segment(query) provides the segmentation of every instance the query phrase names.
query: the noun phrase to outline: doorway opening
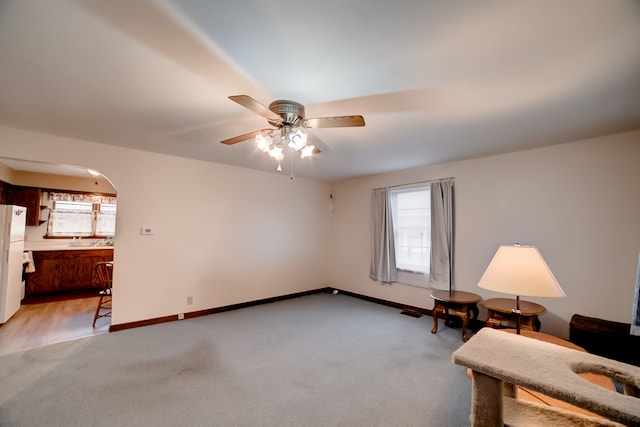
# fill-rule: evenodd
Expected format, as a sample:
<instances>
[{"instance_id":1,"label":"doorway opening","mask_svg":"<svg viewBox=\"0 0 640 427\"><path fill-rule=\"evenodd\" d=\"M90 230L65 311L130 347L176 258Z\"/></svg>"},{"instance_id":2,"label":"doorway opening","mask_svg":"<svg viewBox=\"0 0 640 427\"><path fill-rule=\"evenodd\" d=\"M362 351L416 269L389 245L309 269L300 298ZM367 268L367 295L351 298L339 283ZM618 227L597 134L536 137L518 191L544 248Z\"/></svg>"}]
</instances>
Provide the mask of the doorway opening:
<instances>
[{"instance_id":1,"label":"doorway opening","mask_svg":"<svg viewBox=\"0 0 640 427\"><path fill-rule=\"evenodd\" d=\"M29 218L24 226L22 281L20 285L20 305L16 312L0 326L0 354L108 332L111 324L111 317L100 317L92 327L94 314L99 300L99 285L93 276L95 263L102 261L113 261L115 233L117 191L112 182L99 172L76 166L60 165L14 159L0 158L0 204L26 206ZM75 219L83 226L75 235L70 221ZM73 205L82 206L89 205L88 211L73 211ZM113 227L113 233L108 233L109 227ZM30 196L20 199L20 194ZM52 223L56 221L53 234ZM67 201L76 201L75 205Z\"/></svg>"}]
</instances>

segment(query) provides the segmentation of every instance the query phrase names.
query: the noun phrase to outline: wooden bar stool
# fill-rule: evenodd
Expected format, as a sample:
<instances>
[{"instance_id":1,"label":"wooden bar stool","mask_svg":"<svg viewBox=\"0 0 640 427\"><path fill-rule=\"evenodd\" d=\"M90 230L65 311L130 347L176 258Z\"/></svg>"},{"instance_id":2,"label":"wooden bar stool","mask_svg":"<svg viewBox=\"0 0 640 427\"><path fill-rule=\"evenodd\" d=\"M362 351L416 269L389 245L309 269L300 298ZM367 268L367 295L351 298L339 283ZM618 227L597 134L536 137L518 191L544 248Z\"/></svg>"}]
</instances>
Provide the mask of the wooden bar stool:
<instances>
[{"instance_id":1,"label":"wooden bar stool","mask_svg":"<svg viewBox=\"0 0 640 427\"><path fill-rule=\"evenodd\" d=\"M94 265L94 277L96 281L100 286L98 305L97 305L93 320L92 326L95 328L96 320L101 317L111 317L112 299L112 288L113 266L113 261L106 262L99 262ZM106 312L101 312L101 310L109 310Z\"/></svg>"}]
</instances>

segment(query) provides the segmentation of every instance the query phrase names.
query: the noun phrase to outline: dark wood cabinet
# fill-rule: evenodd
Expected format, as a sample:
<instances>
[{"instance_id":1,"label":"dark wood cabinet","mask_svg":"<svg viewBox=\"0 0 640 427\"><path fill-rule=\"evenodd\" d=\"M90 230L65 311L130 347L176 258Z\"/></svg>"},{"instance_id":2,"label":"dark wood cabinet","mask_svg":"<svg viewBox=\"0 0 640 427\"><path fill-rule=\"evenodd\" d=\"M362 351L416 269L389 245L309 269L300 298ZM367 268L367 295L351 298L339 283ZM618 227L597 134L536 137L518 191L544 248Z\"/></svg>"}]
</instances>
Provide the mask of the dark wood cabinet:
<instances>
[{"instance_id":1,"label":"dark wood cabinet","mask_svg":"<svg viewBox=\"0 0 640 427\"><path fill-rule=\"evenodd\" d=\"M109 261L113 260L113 249L71 249L69 250L55 250L33 251L33 255L36 271L27 275L26 294L30 295L47 293L73 291L77 290L96 289L100 287L94 282L93 273L94 266L98 262Z\"/></svg>"},{"instance_id":2,"label":"dark wood cabinet","mask_svg":"<svg viewBox=\"0 0 640 427\"><path fill-rule=\"evenodd\" d=\"M3 181L0 181L0 204L8 204L8 196L9 192L10 184L7 183Z\"/></svg>"},{"instance_id":3,"label":"dark wood cabinet","mask_svg":"<svg viewBox=\"0 0 640 427\"><path fill-rule=\"evenodd\" d=\"M36 226L40 225L39 220L40 214L41 188L10 185L6 185L3 190L2 194L3 204L8 204L26 207L27 209L26 226Z\"/></svg>"}]
</instances>

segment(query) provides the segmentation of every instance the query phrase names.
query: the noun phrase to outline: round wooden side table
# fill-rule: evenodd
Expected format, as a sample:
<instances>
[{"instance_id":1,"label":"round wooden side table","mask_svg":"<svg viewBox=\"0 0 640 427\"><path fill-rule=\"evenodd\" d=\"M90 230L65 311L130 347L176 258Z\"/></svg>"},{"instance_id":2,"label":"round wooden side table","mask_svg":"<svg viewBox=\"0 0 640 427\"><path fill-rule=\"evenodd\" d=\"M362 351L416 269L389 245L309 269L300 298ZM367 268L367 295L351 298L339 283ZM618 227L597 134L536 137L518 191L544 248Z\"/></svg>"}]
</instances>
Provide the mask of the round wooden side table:
<instances>
[{"instance_id":1,"label":"round wooden side table","mask_svg":"<svg viewBox=\"0 0 640 427\"><path fill-rule=\"evenodd\" d=\"M442 313L448 316L450 314L462 318L462 339L465 343L468 339L467 334L467 328L469 319L477 319L479 311L476 304L482 298L478 295L473 293L460 291L434 290L430 295L434 302L434 307L432 311L432 315L434 320L434 326L431 331L434 335L437 331L438 327L437 313Z\"/></svg>"},{"instance_id":2,"label":"round wooden side table","mask_svg":"<svg viewBox=\"0 0 640 427\"><path fill-rule=\"evenodd\" d=\"M506 320L516 322L517 316L514 311L516 308L516 300L505 298L494 298L483 301L483 306L488 310L486 326L497 327L502 326L502 321ZM522 327L536 331L540 331L541 323L538 317L546 312L546 308L542 305L527 301L520 300L520 319Z\"/></svg>"}]
</instances>

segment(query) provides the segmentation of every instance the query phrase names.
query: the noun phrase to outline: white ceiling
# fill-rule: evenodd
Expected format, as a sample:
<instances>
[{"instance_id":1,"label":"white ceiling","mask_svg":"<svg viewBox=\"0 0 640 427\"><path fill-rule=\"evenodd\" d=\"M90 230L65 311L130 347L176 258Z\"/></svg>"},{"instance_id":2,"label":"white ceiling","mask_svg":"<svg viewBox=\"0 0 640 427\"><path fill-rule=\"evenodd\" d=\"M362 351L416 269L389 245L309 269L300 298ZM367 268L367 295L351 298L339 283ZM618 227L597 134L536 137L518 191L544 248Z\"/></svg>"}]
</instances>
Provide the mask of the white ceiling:
<instances>
[{"instance_id":1,"label":"white ceiling","mask_svg":"<svg viewBox=\"0 0 640 427\"><path fill-rule=\"evenodd\" d=\"M267 127L266 120L228 100L229 95L247 94L266 105L276 99L291 99L306 105L307 117L362 114L367 124L365 128L333 128L313 130L310 137L323 152L313 158L295 161L295 175L327 181L531 148L640 129L640 2L633 0L539 0L533 1L389 0L243 0L229 1L191 0L0 0L0 125L275 172L276 163L248 141L227 147L218 141Z\"/></svg>"}]
</instances>

